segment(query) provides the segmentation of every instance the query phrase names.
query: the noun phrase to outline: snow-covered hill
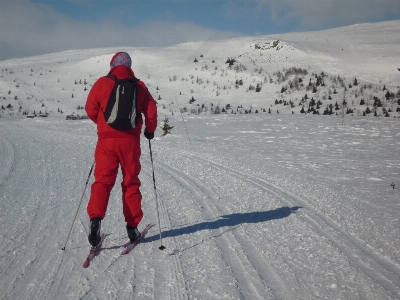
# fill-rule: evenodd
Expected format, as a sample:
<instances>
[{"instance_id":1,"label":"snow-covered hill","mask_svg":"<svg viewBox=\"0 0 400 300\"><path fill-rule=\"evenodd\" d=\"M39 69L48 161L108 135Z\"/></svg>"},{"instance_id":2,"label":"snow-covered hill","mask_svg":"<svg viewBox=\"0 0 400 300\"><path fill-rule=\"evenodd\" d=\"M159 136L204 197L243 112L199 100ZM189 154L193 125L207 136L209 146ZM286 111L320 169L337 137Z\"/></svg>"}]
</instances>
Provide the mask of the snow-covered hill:
<instances>
[{"instance_id":1,"label":"snow-covered hill","mask_svg":"<svg viewBox=\"0 0 400 300\"><path fill-rule=\"evenodd\" d=\"M359 25L325 31L178 45L174 47L78 50L0 62L0 105L11 106L0 112L0 299L304 299L400 299L400 171L398 93L399 21ZM164 251L159 250L160 245L148 142L142 139L142 186L144 218L139 227L155 224L141 243L128 256L119 256L127 240L121 205L120 173L111 196L103 228L108 235L99 254L87 270L82 267L89 248L87 237L88 218L85 211L90 187L86 191L68 242L66 239L87 180L97 139L95 125L87 119L65 121L66 114L84 115L83 107L91 84L107 72L111 55L124 49L133 56L135 73L147 84L158 102L160 127L165 114L169 119L173 134L162 137L159 128L152 145ZM343 97L354 112L339 119ZM49 113L48 117L28 119L24 113ZM322 116L323 112L330 103L334 116ZM384 108L390 117L367 117L374 114L383 115ZM310 115L320 102L319 115ZM370 114L362 116L368 106ZM231 108L222 113L229 103ZM303 108L308 114L299 114Z\"/></svg>"},{"instance_id":2,"label":"snow-covered hill","mask_svg":"<svg viewBox=\"0 0 400 300\"><path fill-rule=\"evenodd\" d=\"M129 52L133 59L133 68L137 77L144 81L159 104L160 111L167 115L179 113L179 109L190 114L208 114L217 112L240 113L250 112L293 113L307 112L318 113L340 114L344 97L347 104L345 112L355 115L384 115L397 118L400 95L400 65L398 61L400 40L398 33L400 20L381 23L363 24L324 31L241 38L219 41L188 43L166 48L142 48L77 50L21 59L16 59L0 62L0 93L1 117L14 116L46 112L53 116L63 116L67 114L84 115L83 107L90 87L97 78L106 74L109 68L109 61L114 53L121 50Z\"/></svg>"}]
</instances>

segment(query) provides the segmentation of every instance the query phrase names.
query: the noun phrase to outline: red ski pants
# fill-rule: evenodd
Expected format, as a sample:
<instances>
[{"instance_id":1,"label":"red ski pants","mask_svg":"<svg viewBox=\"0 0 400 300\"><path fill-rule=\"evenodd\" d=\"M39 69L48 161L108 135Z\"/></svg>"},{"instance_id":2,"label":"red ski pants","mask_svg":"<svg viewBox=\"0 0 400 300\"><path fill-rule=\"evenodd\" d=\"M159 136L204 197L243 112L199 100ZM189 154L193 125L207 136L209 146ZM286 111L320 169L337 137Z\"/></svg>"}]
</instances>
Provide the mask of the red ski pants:
<instances>
[{"instance_id":1,"label":"red ski pants","mask_svg":"<svg viewBox=\"0 0 400 300\"><path fill-rule=\"evenodd\" d=\"M111 191L115 183L118 172L119 165L121 165L123 180L121 184L122 190L123 213L127 224L133 227L137 227L143 216L141 205L142 197L139 188L141 184L138 177L141 169L140 160L141 151L140 148L140 137L135 137L131 138L110 138L98 140L95 152L95 161L96 163L94 173L95 181L91 187L91 194L87 208L87 212L90 219L97 217L104 219Z\"/></svg>"}]
</instances>

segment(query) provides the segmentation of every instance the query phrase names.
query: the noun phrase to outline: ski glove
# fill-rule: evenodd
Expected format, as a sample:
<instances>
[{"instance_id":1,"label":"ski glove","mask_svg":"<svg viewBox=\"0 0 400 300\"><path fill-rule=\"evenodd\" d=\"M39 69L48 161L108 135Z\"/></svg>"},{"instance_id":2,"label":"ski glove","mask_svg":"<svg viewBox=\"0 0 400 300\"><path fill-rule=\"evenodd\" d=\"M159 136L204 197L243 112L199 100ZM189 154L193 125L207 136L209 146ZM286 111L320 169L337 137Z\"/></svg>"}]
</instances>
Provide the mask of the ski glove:
<instances>
[{"instance_id":1,"label":"ski glove","mask_svg":"<svg viewBox=\"0 0 400 300\"><path fill-rule=\"evenodd\" d=\"M150 140L154 138L154 132L150 133L146 131L144 131L144 136L149 140Z\"/></svg>"}]
</instances>

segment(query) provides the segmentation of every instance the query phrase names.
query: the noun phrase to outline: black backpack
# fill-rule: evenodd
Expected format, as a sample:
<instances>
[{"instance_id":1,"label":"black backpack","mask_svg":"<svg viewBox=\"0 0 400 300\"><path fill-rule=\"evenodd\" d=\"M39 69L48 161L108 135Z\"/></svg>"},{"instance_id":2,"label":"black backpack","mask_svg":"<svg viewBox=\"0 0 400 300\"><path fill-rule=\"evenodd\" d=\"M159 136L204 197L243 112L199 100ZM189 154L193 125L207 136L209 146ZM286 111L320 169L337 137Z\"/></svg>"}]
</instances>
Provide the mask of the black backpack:
<instances>
[{"instance_id":1,"label":"black backpack","mask_svg":"<svg viewBox=\"0 0 400 300\"><path fill-rule=\"evenodd\" d=\"M137 111L136 84L140 79L135 78L128 78L120 80L112 75L106 76L115 80L115 84L113 89L108 100L106 108L104 112L105 119L107 124L111 127L118 130L129 130L135 128L137 124L137 120L140 116L140 112Z\"/></svg>"}]
</instances>

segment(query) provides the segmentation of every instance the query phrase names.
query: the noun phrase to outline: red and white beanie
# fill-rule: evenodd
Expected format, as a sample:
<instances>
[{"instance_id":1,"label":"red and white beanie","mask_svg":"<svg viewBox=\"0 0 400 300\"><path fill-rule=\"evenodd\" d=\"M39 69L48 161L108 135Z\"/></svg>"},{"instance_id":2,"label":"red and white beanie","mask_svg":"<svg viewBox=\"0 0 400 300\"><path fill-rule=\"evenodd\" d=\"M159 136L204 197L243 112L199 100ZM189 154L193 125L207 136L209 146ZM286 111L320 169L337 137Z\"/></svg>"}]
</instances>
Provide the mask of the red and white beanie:
<instances>
[{"instance_id":1,"label":"red and white beanie","mask_svg":"<svg viewBox=\"0 0 400 300\"><path fill-rule=\"evenodd\" d=\"M113 68L117 66L124 66L131 67L132 63L131 58L129 54L125 52L117 52L112 58L110 62L110 67Z\"/></svg>"}]
</instances>

